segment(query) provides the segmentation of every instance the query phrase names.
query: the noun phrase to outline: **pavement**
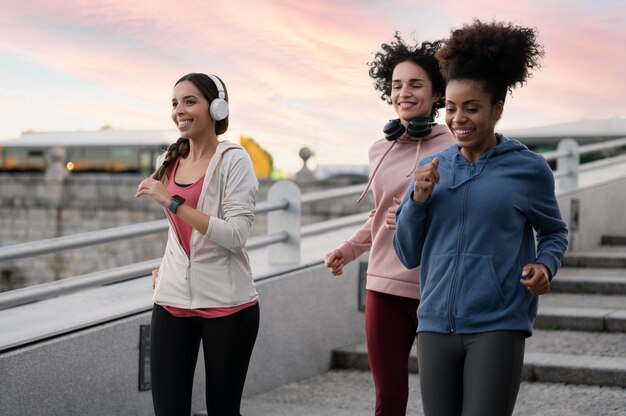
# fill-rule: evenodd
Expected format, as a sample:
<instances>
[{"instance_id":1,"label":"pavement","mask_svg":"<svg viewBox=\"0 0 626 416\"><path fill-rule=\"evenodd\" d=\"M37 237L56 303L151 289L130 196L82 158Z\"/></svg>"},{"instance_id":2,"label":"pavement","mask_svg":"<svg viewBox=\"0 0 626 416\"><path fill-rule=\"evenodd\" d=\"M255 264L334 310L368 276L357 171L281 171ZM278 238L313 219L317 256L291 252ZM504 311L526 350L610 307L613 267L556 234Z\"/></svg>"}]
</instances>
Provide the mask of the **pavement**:
<instances>
[{"instance_id":1,"label":"pavement","mask_svg":"<svg viewBox=\"0 0 626 416\"><path fill-rule=\"evenodd\" d=\"M274 390L243 399L241 411L242 416L358 416L373 415L375 392L370 372L354 370L333 370L308 379L282 386ZM626 416L626 390L618 387L608 387L554 383L522 382L513 416ZM410 388L407 415L424 415L419 390L419 374L411 374L409 378Z\"/></svg>"}]
</instances>

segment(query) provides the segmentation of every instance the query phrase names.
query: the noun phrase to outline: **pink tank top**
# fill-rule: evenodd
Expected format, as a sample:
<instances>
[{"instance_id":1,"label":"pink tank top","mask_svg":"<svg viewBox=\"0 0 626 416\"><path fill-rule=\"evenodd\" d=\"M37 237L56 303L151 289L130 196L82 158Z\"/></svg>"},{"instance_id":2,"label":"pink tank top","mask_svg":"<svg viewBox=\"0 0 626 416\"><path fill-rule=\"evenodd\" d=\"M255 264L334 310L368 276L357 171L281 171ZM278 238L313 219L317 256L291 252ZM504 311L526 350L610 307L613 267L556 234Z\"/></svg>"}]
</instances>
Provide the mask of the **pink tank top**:
<instances>
[{"instance_id":1,"label":"pink tank top","mask_svg":"<svg viewBox=\"0 0 626 416\"><path fill-rule=\"evenodd\" d=\"M170 180L167 187L168 192L172 195L179 195L185 199L185 204L195 209L198 203L204 180L204 175L195 182L191 184L177 184L175 180L177 170L180 158L178 158L173 167ZM191 317L214 318L228 316L248 307L258 304L256 299L254 301L234 307L216 308L186 309L179 308L163 305L166 310L175 317ZM192 227L184 221L177 215L167 210L167 214L174 225L177 236L188 258L191 258L191 243Z\"/></svg>"}]
</instances>

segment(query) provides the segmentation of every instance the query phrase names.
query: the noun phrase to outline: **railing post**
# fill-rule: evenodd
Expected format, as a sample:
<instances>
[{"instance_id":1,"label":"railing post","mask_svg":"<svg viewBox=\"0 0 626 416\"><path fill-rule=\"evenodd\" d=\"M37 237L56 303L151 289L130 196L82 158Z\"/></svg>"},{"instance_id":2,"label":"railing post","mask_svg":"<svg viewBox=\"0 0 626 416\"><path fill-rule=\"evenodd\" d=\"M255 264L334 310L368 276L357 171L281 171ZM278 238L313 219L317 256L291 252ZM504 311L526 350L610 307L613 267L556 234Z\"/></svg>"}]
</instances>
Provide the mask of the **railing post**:
<instances>
[{"instance_id":1,"label":"railing post","mask_svg":"<svg viewBox=\"0 0 626 416\"><path fill-rule=\"evenodd\" d=\"M565 138L560 140L557 146L557 151L560 153L566 152L566 156L559 156L557 159L557 172L566 172L568 173L558 178L558 186L561 191L566 191L573 190L578 188L579 153L579 145L577 141L571 138Z\"/></svg>"},{"instance_id":2,"label":"railing post","mask_svg":"<svg viewBox=\"0 0 626 416\"><path fill-rule=\"evenodd\" d=\"M286 210L272 211L268 213L268 234L283 232L288 233L288 238L286 242L271 245L269 248L269 264L299 264L301 256L300 250L301 230L301 192L298 186L294 182L288 181L278 181L268 190L268 202L285 199L290 203Z\"/></svg>"}]
</instances>

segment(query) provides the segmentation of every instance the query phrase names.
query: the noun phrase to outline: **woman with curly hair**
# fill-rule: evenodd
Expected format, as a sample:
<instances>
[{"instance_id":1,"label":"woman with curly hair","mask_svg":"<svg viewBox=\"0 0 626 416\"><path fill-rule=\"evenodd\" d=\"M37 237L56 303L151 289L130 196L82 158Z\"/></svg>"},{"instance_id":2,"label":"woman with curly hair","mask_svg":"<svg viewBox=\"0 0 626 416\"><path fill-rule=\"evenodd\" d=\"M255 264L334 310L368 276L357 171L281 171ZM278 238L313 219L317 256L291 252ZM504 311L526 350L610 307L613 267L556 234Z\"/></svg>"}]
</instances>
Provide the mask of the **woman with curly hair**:
<instances>
[{"instance_id":1,"label":"woman with curly hair","mask_svg":"<svg viewBox=\"0 0 626 416\"><path fill-rule=\"evenodd\" d=\"M532 69L538 68L543 49L536 39L536 30L505 23L476 21L454 32L437 54L443 74L446 78L446 122L454 137L456 143L440 153L422 161L397 212L397 227L393 241L396 252L404 265L410 268L420 266L422 295L418 311L418 357L423 406L426 416L503 416L512 414L521 380L525 338L531 336L538 305L538 296L547 292L567 247L567 228L561 217L554 190L554 176L544 158L517 141L495 132L495 126L502 115L507 92L526 83Z\"/></svg>"},{"instance_id":2,"label":"woman with curly hair","mask_svg":"<svg viewBox=\"0 0 626 416\"><path fill-rule=\"evenodd\" d=\"M395 209L408 185L420 159L445 148L454 141L447 127L433 123L438 109L443 107L445 82L439 70L435 56L441 42L424 42L420 45L409 46L396 33L393 41L382 46L371 63L369 73L383 100L392 105L400 119L390 121L383 130L386 137L375 142L369 149L370 179L361 197L372 187L375 206L368 219L353 236L326 255L326 264L334 276L340 275L345 265L370 249L367 273L365 321L369 362L376 390L376 415L405 415L408 396L408 359L415 337L417 322L416 311L420 298L419 271L405 269L394 252L391 242L395 225Z\"/></svg>"}]
</instances>

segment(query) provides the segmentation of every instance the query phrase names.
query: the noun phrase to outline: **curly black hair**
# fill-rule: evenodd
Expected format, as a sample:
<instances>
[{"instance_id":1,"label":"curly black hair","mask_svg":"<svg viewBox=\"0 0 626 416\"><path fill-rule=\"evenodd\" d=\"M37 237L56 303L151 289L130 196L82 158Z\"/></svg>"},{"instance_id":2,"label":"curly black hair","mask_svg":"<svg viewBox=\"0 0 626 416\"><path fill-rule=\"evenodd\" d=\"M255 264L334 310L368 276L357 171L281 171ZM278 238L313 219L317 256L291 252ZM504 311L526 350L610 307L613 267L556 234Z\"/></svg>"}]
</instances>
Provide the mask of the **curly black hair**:
<instances>
[{"instance_id":1,"label":"curly black hair","mask_svg":"<svg viewBox=\"0 0 626 416\"><path fill-rule=\"evenodd\" d=\"M485 23L475 18L473 23L464 25L461 29L453 30L449 39L444 40L444 44L436 54L442 74L448 82L457 79L470 79L484 82L485 88L492 96L492 104L500 101L504 102L508 91L512 92L513 88L524 85L528 78L532 76L531 71L541 67L540 60L544 55L543 46L536 41L536 29L516 26L509 22L497 22Z\"/></svg>"},{"instance_id":2,"label":"curly black hair","mask_svg":"<svg viewBox=\"0 0 626 416\"><path fill-rule=\"evenodd\" d=\"M391 99L392 77L393 71L398 64L408 61L412 62L420 66L428 75L431 81L433 94L439 94L442 98L433 104L430 116L432 121L438 114L437 108L444 108L445 84L445 80L440 71L438 63L435 55L442 45L442 41L422 42L421 45L407 45L400 36L399 32L395 32L394 39L389 43L385 43L381 44L381 50L374 54L374 60L368 63L370 77L374 79L374 86L376 90L381 92L380 98L391 105Z\"/></svg>"}]
</instances>

